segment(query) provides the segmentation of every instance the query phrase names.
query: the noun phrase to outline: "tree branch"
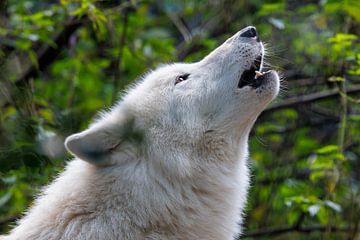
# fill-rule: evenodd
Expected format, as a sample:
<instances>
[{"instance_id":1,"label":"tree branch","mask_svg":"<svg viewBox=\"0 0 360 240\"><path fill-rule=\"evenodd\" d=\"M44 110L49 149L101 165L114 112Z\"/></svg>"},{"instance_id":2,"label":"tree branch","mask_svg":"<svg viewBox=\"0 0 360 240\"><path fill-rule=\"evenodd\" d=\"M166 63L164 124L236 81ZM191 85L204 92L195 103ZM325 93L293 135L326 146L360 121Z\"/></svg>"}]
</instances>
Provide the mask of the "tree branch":
<instances>
[{"instance_id":1,"label":"tree branch","mask_svg":"<svg viewBox=\"0 0 360 240\"><path fill-rule=\"evenodd\" d=\"M267 108L264 112L270 112L286 108L296 107L303 104L307 104L315 102L320 100L329 99L337 96L340 95L338 90L336 89L331 89L333 90L328 90L301 96L292 97L284 100L284 101L277 104L275 104ZM351 94L360 93L360 84L359 86L358 84L353 86L347 90L347 94Z\"/></svg>"},{"instance_id":2,"label":"tree branch","mask_svg":"<svg viewBox=\"0 0 360 240\"><path fill-rule=\"evenodd\" d=\"M123 26L120 38L119 47L119 52L116 60L114 64L115 72L113 82L113 87L112 102L113 104L116 100L117 93L118 89L118 82L120 79L122 70L121 68L121 64L123 56L123 50L125 46L127 40L128 20L128 15L129 11L126 9L125 8L123 15Z\"/></svg>"},{"instance_id":3,"label":"tree branch","mask_svg":"<svg viewBox=\"0 0 360 240\"><path fill-rule=\"evenodd\" d=\"M23 86L28 82L30 78L37 76L39 72L45 70L49 65L53 63L53 62L62 50L64 46L68 45L69 40L73 33L78 29L85 23L89 22L89 18L85 15L80 18L75 17L70 19L66 22L64 27L55 37L53 41L57 45L54 47L49 45L45 45L40 48L37 52L38 60L38 64L39 68L37 69L33 63L15 82L15 86ZM114 10L119 11L128 11L134 7L132 3L126 2L120 5L115 7L111 4L105 8Z\"/></svg>"},{"instance_id":4,"label":"tree branch","mask_svg":"<svg viewBox=\"0 0 360 240\"><path fill-rule=\"evenodd\" d=\"M186 43L191 42L192 38L192 34L191 33L186 26L181 20L181 19L176 13L166 12L167 15L172 22L177 28L183 37L183 38Z\"/></svg>"},{"instance_id":5,"label":"tree branch","mask_svg":"<svg viewBox=\"0 0 360 240\"><path fill-rule=\"evenodd\" d=\"M68 44L70 36L81 26L86 17L84 17L80 20L74 18L68 21L62 31L58 33L54 39L55 45L56 43L56 48L49 45L43 47L37 52L39 69L33 64L27 69L23 75L18 78L15 82L15 86L22 86L27 83L30 78L37 76L39 72L47 68L56 58L64 47Z\"/></svg>"},{"instance_id":6,"label":"tree branch","mask_svg":"<svg viewBox=\"0 0 360 240\"><path fill-rule=\"evenodd\" d=\"M330 232L345 232L352 231L353 229L346 227L340 227L332 225L333 226L319 225L305 226L301 226L297 227L296 225L294 226L285 226L269 228L265 228L246 232L241 236L241 238L250 237L271 236L273 236L291 232L295 232L307 234L316 231L325 232L329 231Z\"/></svg>"}]
</instances>

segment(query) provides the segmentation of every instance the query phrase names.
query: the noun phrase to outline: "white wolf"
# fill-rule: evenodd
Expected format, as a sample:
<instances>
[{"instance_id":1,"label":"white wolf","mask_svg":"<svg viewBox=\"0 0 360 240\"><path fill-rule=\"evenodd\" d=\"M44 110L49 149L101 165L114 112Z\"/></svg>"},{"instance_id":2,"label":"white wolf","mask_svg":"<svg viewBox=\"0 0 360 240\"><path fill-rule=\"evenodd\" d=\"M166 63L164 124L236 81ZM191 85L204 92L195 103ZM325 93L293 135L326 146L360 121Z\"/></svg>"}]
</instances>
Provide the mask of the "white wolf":
<instances>
[{"instance_id":1,"label":"white wolf","mask_svg":"<svg viewBox=\"0 0 360 240\"><path fill-rule=\"evenodd\" d=\"M199 62L190 64L180 63L165 65L146 75L143 80L132 87L118 104L110 111L105 113L86 130L66 138L65 146L76 158L69 162L64 172L51 183L9 235L0 238L4 240L50 240L81 239L108 240L119 239L202 239L206 240L217 239L221 240L234 239L240 232L241 216L246 200L249 183L249 173L247 165L247 143L250 130L258 115L277 94L279 89L279 77L275 71L261 72L264 48L258 37L254 27L247 27L237 33Z\"/></svg>"}]
</instances>

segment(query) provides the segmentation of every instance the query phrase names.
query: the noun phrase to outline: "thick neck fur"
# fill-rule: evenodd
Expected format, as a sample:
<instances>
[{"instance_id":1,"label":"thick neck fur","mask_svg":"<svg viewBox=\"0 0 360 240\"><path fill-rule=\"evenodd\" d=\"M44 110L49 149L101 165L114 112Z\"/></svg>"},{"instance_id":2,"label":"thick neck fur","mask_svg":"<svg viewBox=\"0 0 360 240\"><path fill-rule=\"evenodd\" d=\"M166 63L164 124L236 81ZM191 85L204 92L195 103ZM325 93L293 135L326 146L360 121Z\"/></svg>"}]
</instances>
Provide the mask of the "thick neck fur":
<instances>
[{"instance_id":1,"label":"thick neck fur","mask_svg":"<svg viewBox=\"0 0 360 240\"><path fill-rule=\"evenodd\" d=\"M242 142L233 142L229 139L209 137L205 136L202 142L198 143L198 151L189 151L188 156L188 167L182 163L176 162L176 152L168 154L169 159L156 159L157 156L147 154L140 157L136 147L128 146L128 159L120 165L104 167L96 167L86 162L75 159L69 163L64 173L47 188L43 196L36 201L34 207L15 230L12 238L4 238L7 240L24 239L22 233L26 234L26 239L100 239L88 237L92 230L99 224L109 223L103 230L111 232L109 238L104 235L104 239L164 239L231 239L239 227L236 223L239 221L241 209L238 207L243 206L248 186L248 171L246 165L247 145L246 147L247 136L243 137ZM124 237L129 231L133 232L132 236ZM71 222L80 220L77 226ZM58 193L57 189L66 189ZM122 217L113 217L114 214ZM80 228L75 231L71 228Z\"/></svg>"}]
</instances>

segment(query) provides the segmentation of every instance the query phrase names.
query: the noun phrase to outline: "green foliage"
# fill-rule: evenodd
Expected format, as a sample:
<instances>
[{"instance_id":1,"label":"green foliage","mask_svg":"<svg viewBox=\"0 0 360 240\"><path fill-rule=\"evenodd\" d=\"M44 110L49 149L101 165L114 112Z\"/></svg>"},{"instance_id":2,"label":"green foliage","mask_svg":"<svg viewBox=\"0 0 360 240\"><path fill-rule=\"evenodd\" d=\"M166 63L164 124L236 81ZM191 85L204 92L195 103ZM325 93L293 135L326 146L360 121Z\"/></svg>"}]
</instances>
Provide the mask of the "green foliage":
<instances>
[{"instance_id":1,"label":"green foliage","mask_svg":"<svg viewBox=\"0 0 360 240\"><path fill-rule=\"evenodd\" d=\"M110 107L126 87L147 71L161 63L180 61L190 62L199 60L232 34L247 25L255 25L262 39L268 43L268 56L266 60L283 73L287 87L270 110L260 117L253 130L250 140L251 164L253 172L253 180L245 223L248 239L359 239L359 232L353 231L360 223L360 162L360 101L358 95L350 95L346 92L360 85L360 2L355 0L295 1L276 0L270 1L233 1L229 0L211 1L113 1L79 0L42 1L26 0L8 0L0 5L0 28L0 232L6 232L10 228L7 220L19 215L29 206L41 187L50 182L63 168L69 156L62 145L65 137L86 127L99 110ZM339 92L340 97L313 100L311 104L298 103L289 108L276 108L276 104L332 89ZM272 236L263 234L258 237L251 237L251 231L265 230L285 226L294 226L290 232ZM311 231L306 234L300 230L302 226L324 226L327 231ZM43 61L42 56L49 48L51 53ZM334 225L343 231L330 231ZM68 35L63 33L73 28L73 32ZM132 137L136 140L141 140L141 135ZM63 40L58 36L67 36Z\"/></svg>"}]
</instances>

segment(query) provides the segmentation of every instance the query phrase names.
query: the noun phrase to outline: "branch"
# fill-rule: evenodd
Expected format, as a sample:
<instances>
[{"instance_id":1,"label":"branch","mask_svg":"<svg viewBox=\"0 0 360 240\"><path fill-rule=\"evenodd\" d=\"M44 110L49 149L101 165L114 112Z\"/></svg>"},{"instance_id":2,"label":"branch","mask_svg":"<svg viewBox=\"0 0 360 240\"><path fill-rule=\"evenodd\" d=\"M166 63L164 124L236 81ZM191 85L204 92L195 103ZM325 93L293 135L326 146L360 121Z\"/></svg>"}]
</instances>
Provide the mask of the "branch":
<instances>
[{"instance_id":1,"label":"branch","mask_svg":"<svg viewBox=\"0 0 360 240\"><path fill-rule=\"evenodd\" d=\"M172 22L177 28L183 37L183 38L186 43L191 42L192 38L192 34L191 33L186 26L181 20L181 19L177 14L173 13L167 12L167 15Z\"/></svg>"},{"instance_id":2,"label":"branch","mask_svg":"<svg viewBox=\"0 0 360 240\"><path fill-rule=\"evenodd\" d=\"M249 237L271 236L278 235L290 232L295 232L307 234L309 233L318 231L323 232L348 232L353 230L353 229L346 227L340 227L332 225L333 226L321 225L315 225L311 226L286 226L269 228L265 228L246 232L241 236L242 238Z\"/></svg>"},{"instance_id":3,"label":"branch","mask_svg":"<svg viewBox=\"0 0 360 240\"><path fill-rule=\"evenodd\" d=\"M28 82L30 78L34 77L38 75L39 71L43 71L45 69L56 60L56 58L64 48L67 44L68 46L69 40L73 33L78 29L85 23L89 22L89 17L85 15L80 18L76 17L72 18L66 22L64 27L55 37L53 41L57 45L55 47L48 45L43 46L36 52L38 57L38 69L33 63L25 73L16 80L15 83L16 86L22 86ZM106 6L108 10L125 11L131 10L134 6L129 2L125 2L115 7L110 4L110 6Z\"/></svg>"},{"instance_id":4,"label":"branch","mask_svg":"<svg viewBox=\"0 0 360 240\"><path fill-rule=\"evenodd\" d=\"M317 77L313 78L299 78L301 79L294 78L290 78L288 82L287 80L285 84L286 86L301 87L309 87L307 86L313 87L313 86L322 84L326 83L326 78L324 77Z\"/></svg>"},{"instance_id":5,"label":"branch","mask_svg":"<svg viewBox=\"0 0 360 240\"><path fill-rule=\"evenodd\" d=\"M54 39L55 45L56 43L56 48L49 45L42 47L37 53L39 70L33 63L29 68L24 74L15 81L15 86L22 86L27 83L30 78L37 76L39 72L47 68L56 58L62 50L64 46L68 44L70 36L82 25L83 21L74 18L68 21L62 31L56 35ZM85 20L86 16L81 19Z\"/></svg>"},{"instance_id":6,"label":"branch","mask_svg":"<svg viewBox=\"0 0 360 240\"><path fill-rule=\"evenodd\" d=\"M115 72L113 82L113 87L112 102L113 104L116 100L118 88L118 83L121 76L122 69L121 68L121 64L123 56L123 50L126 44L127 39L128 21L129 11L126 9L125 8L123 15L123 26L120 38L119 47L119 52L116 60L114 64Z\"/></svg>"},{"instance_id":7,"label":"branch","mask_svg":"<svg viewBox=\"0 0 360 240\"><path fill-rule=\"evenodd\" d=\"M308 179L310 172L305 172L305 171L303 172L297 172L281 176L278 176L273 178L269 178L257 179L255 178L254 182L259 185L262 186L272 184L280 184L286 181L286 180L293 179L305 181L307 179Z\"/></svg>"},{"instance_id":8,"label":"branch","mask_svg":"<svg viewBox=\"0 0 360 240\"><path fill-rule=\"evenodd\" d=\"M331 89L333 90L328 90L310 94L301 96L293 97L286 99L282 102L273 105L267 108L264 112L270 112L286 108L296 107L303 104L307 104L315 102L320 100L329 99L334 97L340 95L338 90L336 89ZM360 85L358 84L357 84L347 90L347 94L351 94L360 93Z\"/></svg>"},{"instance_id":9,"label":"branch","mask_svg":"<svg viewBox=\"0 0 360 240\"><path fill-rule=\"evenodd\" d=\"M189 55L204 48L203 42L201 37L196 36L196 32L199 33L207 33L207 37L208 36L215 38L227 32L229 26L228 26L235 17L233 14L229 14L223 9L215 15L209 18L209 20L204 23L194 34L192 34L193 30L187 30L190 34L191 38L187 42L185 36L183 41L177 46L177 60L182 61ZM224 15L226 17L224 20Z\"/></svg>"}]
</instances>

